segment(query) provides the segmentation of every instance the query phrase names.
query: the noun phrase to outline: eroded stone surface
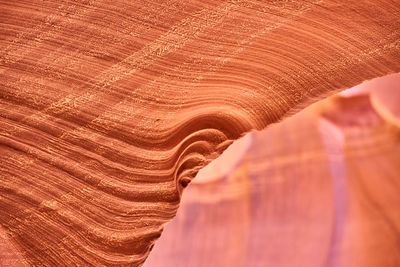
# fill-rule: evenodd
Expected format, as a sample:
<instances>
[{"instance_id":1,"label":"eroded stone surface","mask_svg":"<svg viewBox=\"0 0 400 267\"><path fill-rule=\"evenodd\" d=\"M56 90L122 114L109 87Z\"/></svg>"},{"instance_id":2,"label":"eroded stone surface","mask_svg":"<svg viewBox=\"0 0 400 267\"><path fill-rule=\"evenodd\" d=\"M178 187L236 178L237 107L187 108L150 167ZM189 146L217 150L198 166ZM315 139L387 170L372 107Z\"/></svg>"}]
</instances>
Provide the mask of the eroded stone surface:
<instances>
[{"instance_id":1,"label":"eroded stone surface","mask_svg":"<svg viewBox=\"0 0 400 267\"><path fill-rule=\"evenodd\" d=\"M293 266L344 267L348 266L391 267L400 265L398 254L400 248L398 233L400 225L398 174L400 163L400 127L373 106L371 100L378 97L375 93L396 88L372 81L376 85L380 85L382 90L368 85L369 89L362 94L345 97L335 96L319 102L288 119L263 131L251 133L253 142L235 168L221 177L201 184L194 183L185 191L177 216L167 226L144 266L182 267L186 266L199 267L214 266L258 267L267 266L282 267ZM393 94L389 105L400 98Z\"/></svg>"},{"instance_id":2,"label":"eroded stone surface","mask_svg":"<svg viewBox=\"0 0 400 267\"><path fill-rule=\"evenodd\" d=\"M32 266L110 265L141 266L162 230L163 225L174 217L183 190L201 167L219 154L233 141L252 129L261 129L308 104L340 89L349 88L365 80L400 71L400 3L396 1L267 1L263 2L243 1L49 1L1 1L0 8L0 130L0 145L0 223L8 241L13 243L13 251Z\"/></svg>"}]
</instances>

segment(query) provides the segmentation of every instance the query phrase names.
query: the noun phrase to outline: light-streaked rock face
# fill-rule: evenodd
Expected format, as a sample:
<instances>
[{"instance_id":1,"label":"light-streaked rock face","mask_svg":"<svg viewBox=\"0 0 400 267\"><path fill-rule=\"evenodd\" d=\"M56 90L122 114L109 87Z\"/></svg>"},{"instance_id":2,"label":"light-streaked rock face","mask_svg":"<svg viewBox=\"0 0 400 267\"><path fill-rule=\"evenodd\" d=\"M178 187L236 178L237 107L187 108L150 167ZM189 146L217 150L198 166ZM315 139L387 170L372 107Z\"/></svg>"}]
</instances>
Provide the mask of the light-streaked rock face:
<instances>
[{"instance_id":1,"label":"light-streaked rock face","mask_svg":"<svg viewBox=\"0 0 400 267\"><path fill-rule=\"evenodd\" d=\"M400 71L400 1L377 1L239 1L49 1L17 0L0 2L0 226L0 259L8 265L59 266L88 265L123 265L140 266L145 260L155 241L161 235L163 225L174 217L183 190L200 168L216 157L234 140L251 130L259 130L310 103L336 91L354 86L365 80Z\"/></svg>"}]
</instances>

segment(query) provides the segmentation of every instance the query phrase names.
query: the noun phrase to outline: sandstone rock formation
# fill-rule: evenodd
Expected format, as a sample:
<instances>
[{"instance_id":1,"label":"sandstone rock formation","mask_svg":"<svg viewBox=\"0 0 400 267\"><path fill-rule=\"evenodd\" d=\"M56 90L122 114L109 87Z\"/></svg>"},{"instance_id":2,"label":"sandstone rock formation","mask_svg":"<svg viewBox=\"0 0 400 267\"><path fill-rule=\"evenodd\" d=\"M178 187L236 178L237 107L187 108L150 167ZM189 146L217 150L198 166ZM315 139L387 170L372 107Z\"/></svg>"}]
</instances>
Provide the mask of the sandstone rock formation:
<instances>
[{"instance_id":1,"label":"sandstone rock formation","mask_svg":"<svg viewBox=\"0 0 400 267\"><path fill-rule=\"evenodd\" d=\"M192 184L185 192L177 216L167 227L144 266L182 267L225 266L249 267L268 266L280 267L287 266L357 266L374 267L378 266L393 267L400 265L399 251L400 205L398 172L400 164L400 128L381 107L391 107L390 102L400 103L400 84L383 87L386 78L379 83L373 82L374 88L370 83L360 89L367 89L371 94L353 95L344 97L336 96L317 103L288 119L261 132L251 133L252 143L235 169L216 180ZM391 102L384 101L381 93L391 91Z\"/></svg>"},{"instance_id":2,"label":"sandstone rock formation","mask_svg":"<svg viewBox=\"0 0 400 267\"><path fill-rule=\"evenodd\" d=\"M235 140L251 130L260 130L317 100L370 79L400 71L400 2L396 0L366 1L310 0L230 1L71 1L46 1L18 0L0 2L0 145L0 258L3 265L60 266L88 265L99 266L123 265L142 266L164 226L176 213L183 190L201 168L218 155Z\"/></svg>"}]
</instances>

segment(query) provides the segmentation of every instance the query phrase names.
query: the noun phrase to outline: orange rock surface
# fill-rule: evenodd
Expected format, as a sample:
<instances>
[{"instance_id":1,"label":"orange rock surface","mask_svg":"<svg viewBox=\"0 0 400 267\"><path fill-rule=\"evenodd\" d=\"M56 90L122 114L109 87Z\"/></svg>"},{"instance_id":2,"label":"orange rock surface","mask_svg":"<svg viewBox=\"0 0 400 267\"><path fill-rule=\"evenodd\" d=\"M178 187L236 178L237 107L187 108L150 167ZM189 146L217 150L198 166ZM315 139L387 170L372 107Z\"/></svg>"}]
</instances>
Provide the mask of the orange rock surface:
<instances>
[{"instance_id":1,"label":"orange rock surface","mask_svg":"<svg viewBox=\"0 0 400 267\"><path fill-rule=\"evenodd\" d=\"M141 266L161 233L164 225L175 216L184 189L200 169L215 158L235 140L252 130L261 130L317 100L370 79L400 71L400 2L396 0L366 1L302 0L242 1L238 0L220 1L103 1L49 1L16 0L0 1L0 263L7 266ZM321 199L317 198L318 192L333 189L311 181L302 185L303 191L286 197L332 204L328 193ZM301 129L291 128L287 134L307 145L323 146L309 135L301 137ZM311 217L334 224L336 219L318 205L322 210L309 209ZM335 112L327 112L327 120L345 127ZM298 206L292 206L293 214L283 214L289 218L309 206L300 201ZM315 238L325 238L326 224ZM284 188L273 193L280 196L291 191ZM270 238L279 238L271 227ZM390 143L382 143L383 148L391 149ZM354 158L344 150L342 157ZM246 244L240 244L235 251L240 251ZM379 156L370 156L369 160L379 160ZM365 108L369 113L374 114L373 108ZM302 235L296 241L301 246Z\"/></svg>"}]
</instances>

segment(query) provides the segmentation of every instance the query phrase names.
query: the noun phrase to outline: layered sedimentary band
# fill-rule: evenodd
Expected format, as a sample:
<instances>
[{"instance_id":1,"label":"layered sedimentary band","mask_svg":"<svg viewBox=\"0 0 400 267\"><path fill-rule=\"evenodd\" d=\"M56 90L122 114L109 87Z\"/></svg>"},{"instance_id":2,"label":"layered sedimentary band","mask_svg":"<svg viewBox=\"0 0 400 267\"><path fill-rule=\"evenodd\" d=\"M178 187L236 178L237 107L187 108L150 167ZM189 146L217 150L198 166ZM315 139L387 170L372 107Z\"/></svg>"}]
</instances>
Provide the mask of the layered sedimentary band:
<instances>
[{"instance_id":1,"label":"layered sedimentary band","mask_svg":"<svg viewBox=\"0 0 400 267\"><path fill-rule=\"evenodd\" d=\"M400 71L400 1L388 1L239 1L17 1L0 1L0 145L0 240L9 245L1 246L0 257L7 265L60 266L87 265L141 265L161 233L164 224L173 218L178 207L182 191L201 168L218 155L237 138L252 130L260 130L316 100L369 79Z\"/></svg>"}]
</instances>

